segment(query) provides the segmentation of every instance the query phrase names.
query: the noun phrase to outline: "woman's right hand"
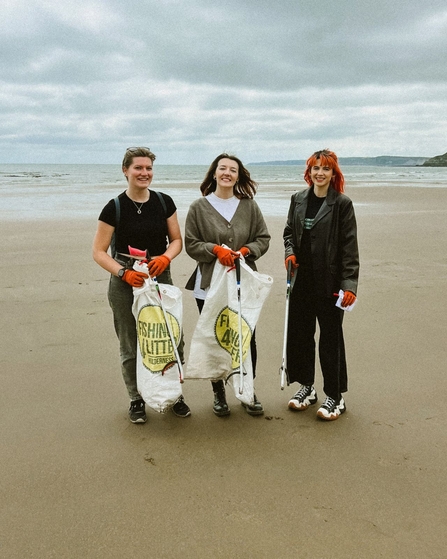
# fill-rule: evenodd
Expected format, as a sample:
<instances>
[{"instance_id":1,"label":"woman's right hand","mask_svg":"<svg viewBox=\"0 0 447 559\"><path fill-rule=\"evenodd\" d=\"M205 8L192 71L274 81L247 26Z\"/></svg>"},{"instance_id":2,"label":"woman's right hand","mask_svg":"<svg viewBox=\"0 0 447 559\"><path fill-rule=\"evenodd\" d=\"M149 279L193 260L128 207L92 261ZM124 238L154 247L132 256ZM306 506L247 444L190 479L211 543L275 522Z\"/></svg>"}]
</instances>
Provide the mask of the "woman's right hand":
<instances>
[{"instance_id":1,"label":"woman's right hand","mask_svg":"<svg viewBox=\"0 0 447 559\"><path fill-rule=\"evenodd\" d=\"M147 274L133 270L126 270L122 278L123 282L124 281L133 287L142 287L146 278L150 277Z\"/></svg>"},{"instance_id":2,"label":"woman's right hand","mask_svg":"<svg viewBox=\"0 0 447 559\"><path fill-rule=\"evenodd\" d=\"M291 265L292 263L292 268L296 269L299 265L297 262L296 256L293 254L292 254L285 259L285 268L287 269L290 261Z\"/></svg>"},{"instance_id":3,"label":"woman's right hand","mask_svg":"<svg viewBox=\"0 0 447 559\"><path fill-rule=\"evenodd\" d=\"M234 265L235 259L239 258L239 253L236 252L228 248L218 245L213 248L213 253L215 254L219 261L222 265L230 267Z\"/></svg>"}]
</instances>

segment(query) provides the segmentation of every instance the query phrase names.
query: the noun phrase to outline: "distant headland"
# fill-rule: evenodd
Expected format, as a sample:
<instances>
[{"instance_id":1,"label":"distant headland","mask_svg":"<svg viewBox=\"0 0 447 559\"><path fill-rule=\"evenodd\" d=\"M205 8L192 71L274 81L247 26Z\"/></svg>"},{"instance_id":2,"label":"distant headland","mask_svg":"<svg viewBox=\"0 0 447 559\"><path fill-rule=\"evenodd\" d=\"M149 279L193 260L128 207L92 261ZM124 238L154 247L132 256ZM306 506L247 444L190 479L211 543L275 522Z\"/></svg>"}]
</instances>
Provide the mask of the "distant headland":
<instances>
[{"instance_id":1,"label":"distant headland","mask_svg":"<svg viewBox=\"0 0 447 559\"><path fill-rule=\"evenodd\" d=\"M429 159L422 164L422 166L431 167L447 167L447 153L445 153L445 154L437 156L434 157Z\"/></svg>"},{"instance_id":2,"label":"distant headland","mask_svg":"<svg viewBox=\"0 0 447 559\"><path fill-rule=\"evenodd\" d=\"M362 157L340 157L339 160L340 165L373 166L400 167L414 166L441 167L447 166L447 153L432 158L417 156L413 157L409 156L392 156ZM251 165L293 165L300 166L305 165L306 160L274 160L276 161L256 162L249 163Z\"/></svg>"}]
</instances>

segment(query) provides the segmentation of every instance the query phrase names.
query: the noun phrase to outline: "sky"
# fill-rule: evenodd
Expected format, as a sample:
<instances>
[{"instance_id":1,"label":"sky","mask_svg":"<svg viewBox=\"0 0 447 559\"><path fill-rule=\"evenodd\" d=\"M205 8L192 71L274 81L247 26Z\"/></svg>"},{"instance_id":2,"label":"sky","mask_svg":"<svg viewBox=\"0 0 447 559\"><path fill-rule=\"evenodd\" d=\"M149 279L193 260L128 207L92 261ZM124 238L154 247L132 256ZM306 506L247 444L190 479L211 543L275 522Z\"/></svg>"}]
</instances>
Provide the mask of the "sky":
<instances>
[{"instance_id":1,"label":"sky","mask_svg":"<svg viewBox=\"0 0 447 559\"><path fill-rule=\"evenodd\" d=\"M341 157L391 155L432 157L447 152L447 4L445 0L319 0L155 0L77 0L71 3L51 0L2 0L0 7L0 163L120 163L126 147L141 145L150 147L161 164L209 164L222 151L238 155L244 163L275 160L305 159L318 149L330 148Z\"/></svg>"}]
</instances>

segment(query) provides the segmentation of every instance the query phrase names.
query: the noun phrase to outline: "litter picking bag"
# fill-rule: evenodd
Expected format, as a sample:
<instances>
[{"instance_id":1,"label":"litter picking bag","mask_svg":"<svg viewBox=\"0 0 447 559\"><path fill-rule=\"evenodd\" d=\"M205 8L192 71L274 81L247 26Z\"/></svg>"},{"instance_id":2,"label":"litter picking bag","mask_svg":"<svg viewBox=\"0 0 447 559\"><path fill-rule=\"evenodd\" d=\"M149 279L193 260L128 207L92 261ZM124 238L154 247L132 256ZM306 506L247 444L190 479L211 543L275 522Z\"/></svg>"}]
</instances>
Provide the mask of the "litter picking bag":
<instances>
[{"instance_id":1,"label":"litter picking bag","mask_svg":"<svg viewBox=\"0 0 447 559\"><path fill-rule=\"evenodd\" d=\"M178 366L174 349L166 323L163 306L170 324L176 348L179 344L182 330L182 294L179 288L166 284L158 284L162 299L163 308L157 290L157 284L149 277L141 288L134 288L134 301L132 310L136 320L138 345L137 356L137 385L139 393L149 407L160 413L166 412L178 399L182 395ZM146 263L137 262L133 265L135 270L149 274Z\"/></svg>"},{"instance_id":2,"label":"litter picking bag","mask_svg":"<svg viewBox=\"0 0 447 559\"><path fill-rule=\"evenodd\" d=\"M242 394L240 391L240 354L238 312L239 306L235 268L224 267L216 260L209 291L192 337L185 379L198 379L223 380L232 384L236 397L242 402L251 406L254 402L253 373L250 346L252 336L263 305L273 284L273 280L270 276L253 271L241 258L241 279L240 283L242 327L242 354L243 378Z\"/></svg>"}]
</instances>

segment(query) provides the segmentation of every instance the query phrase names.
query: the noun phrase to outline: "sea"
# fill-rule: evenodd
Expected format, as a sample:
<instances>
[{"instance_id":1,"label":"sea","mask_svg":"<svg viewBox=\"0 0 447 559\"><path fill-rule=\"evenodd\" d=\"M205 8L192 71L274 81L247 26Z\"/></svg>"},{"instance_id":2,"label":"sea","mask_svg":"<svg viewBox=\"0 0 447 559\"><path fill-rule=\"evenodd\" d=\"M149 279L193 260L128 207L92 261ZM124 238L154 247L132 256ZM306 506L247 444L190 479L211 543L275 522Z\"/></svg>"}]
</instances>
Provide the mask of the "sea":
<instances>
[{"instance_id":1,"label":"sea","mask_svg":"<svg viewBox=\"0 0 447 559\"><path fill-rule=\"evenodd\" d=\"M0 168L0 217L1 221L71 219L96 219L104 205L112 198L126 189L126 183L119 165L58 164L2 164ZM363 166L344 166L345 186L348 196L350 186L369 188L389 186L406 188L417 187L447 188L447 168ZM303 177L304 166L284 165L247 165L252 177L259 185L256 200L265 216L286 216L292 192L306 187ZM200 165L155 165L151 188L167 193L174 199L180 217L184 217L192 201L200 196L199 186L209 167Z\"/></svg>"}]
</instances>

